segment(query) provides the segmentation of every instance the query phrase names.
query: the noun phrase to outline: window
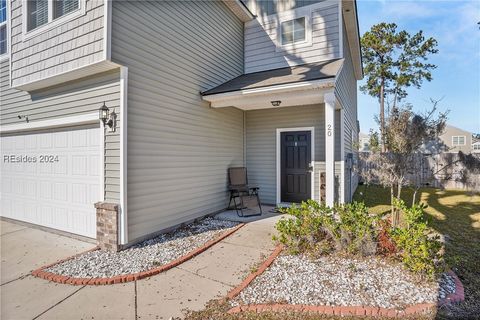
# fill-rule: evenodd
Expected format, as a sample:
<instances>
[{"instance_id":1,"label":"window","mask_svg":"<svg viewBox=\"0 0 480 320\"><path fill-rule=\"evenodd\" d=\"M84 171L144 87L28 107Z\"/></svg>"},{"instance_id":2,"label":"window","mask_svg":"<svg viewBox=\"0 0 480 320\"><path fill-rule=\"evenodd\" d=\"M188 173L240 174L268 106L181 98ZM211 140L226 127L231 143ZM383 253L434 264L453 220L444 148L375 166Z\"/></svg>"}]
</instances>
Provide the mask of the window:
<instances>
[{"instance_id":1,"label":"window","mask_svg":"<svg viewBox=\"0 0 480 320\"><path fill-rule=\"evenodd\" d=\"M79 1L77 0L54 0L54 10L53 19L55 19L74 11L79 8Z\"/></svg>"},{"instance_id":2,"label":"window","mask_svg":"<svg viewBox=\"0 0 480 320\"><path fill-rule=\"evenodd\" d=\"M79 0L31 0L27 2L27 31L31 31L52 21L77 10L80 6Z\"/></svg>"},{"instance_id":3,"label":"window","mask_svg":"<svg viewBox=\"0 0 480 320\"><path fill-rule=\"evenodd\" d=\"M467 137L463 136L452 136L452 145L455 146L461 146L465 145L465 138Z\"/></svg>"},{"instance_id":4,"label":"window","mask_svg":"<svg viewBox=\"0 0 480 320\"><path fill-rule=\"evenodd\" d=\"M7 53L7 15L6 0L0 0L0 55L3 55Z\"/></svg>"},{"instance_id":5,"label":"window","mask_svg":"<svg viewBox=\"0 0 480 320\"><path fill-rule=\"evenodd\" d=\"M287 21L281 23L281 37L282 45L286 45L295 43L300 42L304 42L306 39L306 18L304 17L299 18Z\"/></svg>"},{"instance_id":6,"label":"window","mask_svg":"<svg viewBox=\"0 0 480 320\"><path fill-rule=\"evenodd\" d=\"M27 1L27 30L29 31L47 23L48 23L48 0L34 0L32 1Z\"/></svg>"},{"instance_id":7,"label":"window","mask_svg":"<svg viewBox=\"0 0 480 320\"><path fill-rule=\"evenodd\" d=\"M480 143L474 143L473 146L473 150L480 150Z\"/></svg>"}]
</instances>

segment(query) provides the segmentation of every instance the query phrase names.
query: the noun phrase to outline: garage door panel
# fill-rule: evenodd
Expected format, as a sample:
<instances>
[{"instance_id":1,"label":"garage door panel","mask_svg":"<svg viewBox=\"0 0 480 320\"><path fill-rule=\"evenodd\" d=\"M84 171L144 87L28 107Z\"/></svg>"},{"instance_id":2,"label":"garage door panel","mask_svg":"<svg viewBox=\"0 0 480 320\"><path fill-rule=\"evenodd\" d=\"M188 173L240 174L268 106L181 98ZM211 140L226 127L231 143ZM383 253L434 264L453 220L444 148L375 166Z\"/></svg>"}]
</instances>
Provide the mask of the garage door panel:
<instances>
[{"instance_id":1,"label":"garage door panel","mask_svg":"<svg viewBox=\"0 0 480 320\"><path fill-rule=\"evenodd\" d=\"M60 133L56 133L54 139L54 145L56 150L68 148L68 134L64 132L58 132Z\"/></svg>"},{"instance_id":2,"label":"garage door panel","mask_svg":"<svg viewBox=\"0 0 480 320\"><path fill-rule=\"evenodd\" d=\"M91 126L41 131L5 136L1 138L2 153L1 198L1 216L12 218L94 238L96 234L96 214L93 204L102 198L101 191L102 176L100 148L101 144L101 133L100 128ZM36 158L36 162L25 163L21 162L13 163L5 162L4 155L28 156ZM40 163L40 156L58 156L58 161Z\"/></svg>"},{"instance_id":3,"label":"garage door panel","mask_svg":"<svg viewBox=\"0 0 480 320\"><path fill-rule=\"evenodd\" d=\"M54 168L54 172L56 176L67 175L68 175L68 170L69 164L68 166L69 160L67 155L58 155L58 157L59 161L56 164Z\"/></svg>"}]
</instances>

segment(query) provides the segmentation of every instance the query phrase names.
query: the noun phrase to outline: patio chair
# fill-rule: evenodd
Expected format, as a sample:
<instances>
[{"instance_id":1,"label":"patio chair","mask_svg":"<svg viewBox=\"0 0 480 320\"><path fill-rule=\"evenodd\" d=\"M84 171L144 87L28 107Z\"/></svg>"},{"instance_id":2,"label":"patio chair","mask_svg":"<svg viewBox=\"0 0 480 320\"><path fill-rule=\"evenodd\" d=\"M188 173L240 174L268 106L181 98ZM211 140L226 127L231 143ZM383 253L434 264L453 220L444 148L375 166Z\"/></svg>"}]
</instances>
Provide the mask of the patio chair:
<instances>
[{"instance_id":1,"label":"patio chair","mask_svg":"<svg viewBox=\"0 0 480 320\"><path fill-rule=\"evenodd\" d=\"M233 167L228 169L228 175L230 198L228 207L230 208L232 200L237 214L239 217L254 216L261 215L262 211L260 199L258 193L259 188L260 187L248 184L248 180L247 169L244 167Z\"/></svg>"}]
</instances>

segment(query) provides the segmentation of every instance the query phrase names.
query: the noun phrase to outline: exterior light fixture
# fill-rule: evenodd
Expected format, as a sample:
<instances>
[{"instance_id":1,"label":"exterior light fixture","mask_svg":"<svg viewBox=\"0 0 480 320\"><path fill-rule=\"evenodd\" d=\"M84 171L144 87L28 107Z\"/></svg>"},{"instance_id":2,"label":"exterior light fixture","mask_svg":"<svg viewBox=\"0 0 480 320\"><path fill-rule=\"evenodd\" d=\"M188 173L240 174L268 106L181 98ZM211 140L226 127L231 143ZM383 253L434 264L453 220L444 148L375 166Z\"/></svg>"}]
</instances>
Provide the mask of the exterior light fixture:
<instances>
[{"instance_id":1,"label":"exterior light fixture","mask_svg":"<svg viewBox=\"0 0 480 320\"><path fill-rule=\"evenodd\" d=\"M274 100L276 101L271 101L272 106L276 107L280 106L281 102L280 100Z\"/></svg>"},{"instance_id":2,"label":"exterior light fixture","mask_svg":"<svg viewBox=\"0 0 480 320\"><path fill-rule=\"evenodd\" d=\"M115 131L116 119L117 115L114 111L110 112L109 108L106 106L105 101L102 106L99 109L99 118L102 122L102 123L110 128L109 130L110 132L114 132Z\"/></svg>"}]
</instances>

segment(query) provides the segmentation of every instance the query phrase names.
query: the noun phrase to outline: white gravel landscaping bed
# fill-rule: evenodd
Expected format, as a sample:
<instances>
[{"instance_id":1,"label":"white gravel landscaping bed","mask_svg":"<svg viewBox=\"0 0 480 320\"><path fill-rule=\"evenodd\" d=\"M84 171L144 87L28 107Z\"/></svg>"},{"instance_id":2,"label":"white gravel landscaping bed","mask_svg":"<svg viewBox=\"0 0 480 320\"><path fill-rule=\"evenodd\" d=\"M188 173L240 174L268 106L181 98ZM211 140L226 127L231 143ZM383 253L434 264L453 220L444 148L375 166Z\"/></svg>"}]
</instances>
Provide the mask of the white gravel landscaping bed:
<instances>
[{"instance_id":1,"label":"white gravel landscaping bed","mask_svg":"<svg viewBox=\"0 0 480 320\"><path fill-rule=\"evenodd\" d=\"M401 308L412 304L436 302L440 295L445 295L456 290L454 282L450 275L444 274L440 281L442 288L439 292L439 285L433 282L419 281L413 275L406 271L399 265L395 265L374 257L364 259L346 258L335 256L325 256L313 261L303 256L280 255L264 273L259 276L231 302L232 306L251 304L281 303L311 305L342 306L368 306L388 308Z\"/></svg>"},{"instance_id":2,"label":"white gravel landscaping bed","mask_svg":"<svg viewBox=\"0 0 480 320\"><path fill-rule=\"evenodd\" d=\"M45 269L45 271L61 275L80 278L101 277L111 277L119 275L136 273L152 269L170 262L185 255L238 225L236 222L216 220L212 218L206 218L200 221L190 224L171 233L163 234L151 239L138 244L128 249L118 252L111 252L98 250L86 253L72 259Z\"/></svg>"}]
</instances>

